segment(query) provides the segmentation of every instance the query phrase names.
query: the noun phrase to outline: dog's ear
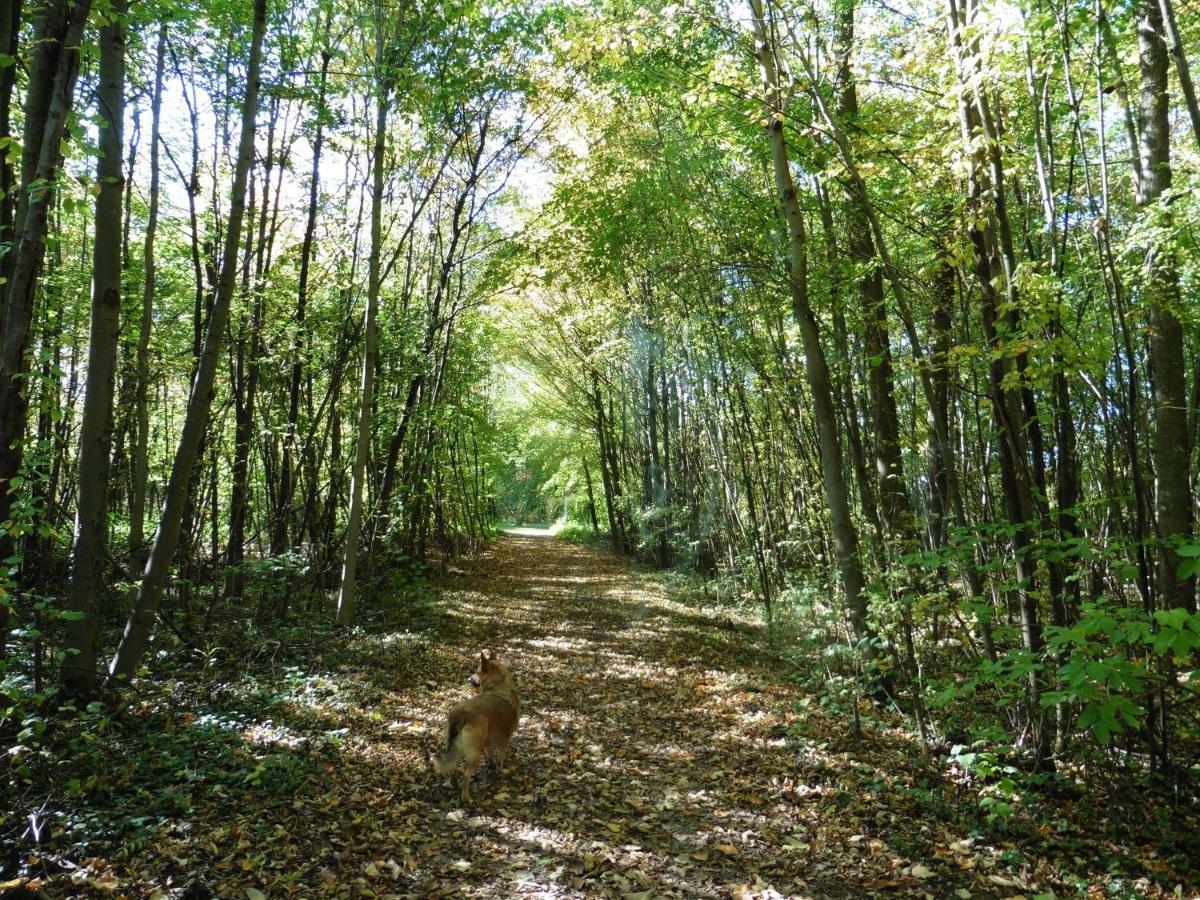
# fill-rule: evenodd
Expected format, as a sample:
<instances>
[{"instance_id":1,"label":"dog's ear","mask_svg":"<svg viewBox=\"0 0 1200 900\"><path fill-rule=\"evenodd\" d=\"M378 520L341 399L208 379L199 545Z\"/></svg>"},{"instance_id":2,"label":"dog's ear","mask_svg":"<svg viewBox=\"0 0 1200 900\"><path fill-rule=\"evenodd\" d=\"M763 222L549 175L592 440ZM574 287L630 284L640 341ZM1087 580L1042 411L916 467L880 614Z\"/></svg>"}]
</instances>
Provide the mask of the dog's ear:
<instances>
[{"instance_id":1,"label":"dog's ear","mask_svg":"<svg viewBox=\"0 0 1200 900\"><path fill-rule=\"evenodd\" d=\"M494 650L487 650L487 657L490 661L495 662L497 658L496 654Z\"/></svg>"},{"instance_id":2,"label":"dog's ear","mask_svg":"<svg viewBox=\"0 0 1200 900\"><path fill-rule=\"evenodd\" d=\"M480 668L486 668L489 660L487 655L485 652L481 652L480 657Z\"/></svg>"}]
</instances>

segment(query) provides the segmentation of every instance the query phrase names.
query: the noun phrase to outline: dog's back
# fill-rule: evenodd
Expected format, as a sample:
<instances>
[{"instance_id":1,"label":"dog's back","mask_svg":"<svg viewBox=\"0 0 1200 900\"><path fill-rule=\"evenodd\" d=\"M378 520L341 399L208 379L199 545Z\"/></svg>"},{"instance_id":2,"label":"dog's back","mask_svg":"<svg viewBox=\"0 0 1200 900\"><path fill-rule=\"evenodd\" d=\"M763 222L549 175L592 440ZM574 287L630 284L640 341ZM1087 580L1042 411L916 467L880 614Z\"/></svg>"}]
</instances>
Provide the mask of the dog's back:
<instances>
[{"instance_id":1,"label":"dog's back","mask_svg":"<svg viewBox=\"0 0 1200 900\"><path fill-rule=\"evenodd\" d=\"M519 700L514 690L490 690L455 706L449 713L444 736L444 748L439 758L454 750L462 733L468 730L487 749L502 744L507 745L516 729L519 718Z\"/></svg>"}]
</instances>

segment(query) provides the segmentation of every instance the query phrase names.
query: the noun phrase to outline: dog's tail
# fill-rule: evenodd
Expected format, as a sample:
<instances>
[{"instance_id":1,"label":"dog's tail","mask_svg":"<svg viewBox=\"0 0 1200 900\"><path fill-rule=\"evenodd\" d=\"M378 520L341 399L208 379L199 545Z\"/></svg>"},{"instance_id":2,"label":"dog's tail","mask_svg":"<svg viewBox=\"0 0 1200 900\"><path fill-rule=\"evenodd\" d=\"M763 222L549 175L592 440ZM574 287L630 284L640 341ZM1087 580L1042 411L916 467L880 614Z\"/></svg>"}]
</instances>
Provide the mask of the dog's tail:
<instances>
[{"instance_id":1,"label":"dog's tail","mask_svg":"<svg viewBox=\"0 0 1200 900\"><path fill-rule=\"evenodd\" d=\"M454 772L462 760L461 749L458 744L458 738L466 718L456 709L448 719L445 735L445 747L433 756L433 764L440 775L447 776Z\"/></svg>"}]
</instances>

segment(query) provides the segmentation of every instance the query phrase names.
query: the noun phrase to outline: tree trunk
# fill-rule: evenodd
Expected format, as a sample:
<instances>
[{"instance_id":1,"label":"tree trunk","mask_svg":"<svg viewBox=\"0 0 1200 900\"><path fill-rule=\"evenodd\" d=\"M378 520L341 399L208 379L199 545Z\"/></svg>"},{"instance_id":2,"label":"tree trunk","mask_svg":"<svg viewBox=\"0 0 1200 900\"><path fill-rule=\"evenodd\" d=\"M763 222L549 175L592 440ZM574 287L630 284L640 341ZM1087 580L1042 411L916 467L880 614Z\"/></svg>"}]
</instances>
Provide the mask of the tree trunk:
<instances>
[{"instance_id":1,"label":"tree trunk","mask_svg":"<svg viewBox=\"0 0 1200 900\"><path fill-rule=\"evenodd\" d=\"M0 243L11 247L14 243L14 219L17 196L15 175L10 156L6 153L0 159ZM12 59L15 63L18 58L22 8L22 0L0 0L0 53ZM0 69L0 138L12 140L11 118L12 102L16 84L17 64L11 64ZM12 253L7 253L0 261L0 274L7 278L11 277ZM0 646L0 659L4 651Z\"/></svg>"},{"instance_id":2,"label":"tree trunk","mask_svg":"<svg viewBox=\"0 0 1200 900\"><path fill-rule=\"evenodd\" d=\"M235 430L234 453L230 491L229 535L226 553L227 563L226 596L239 600L244 596L245 584L244 564L246 523L250 510L250 462L254 433L258 384L261 376L262 344L262 331L265 314L264 280L266 273L267 218L271 207L271 192L278 113L278 98L272 98L261 186L257 239L251 231L246 242L246 276L250 275L250 256L255 258L253 283L247 293L251 303L251 318L248 337L239 336L237 351L237 390L235 400ZM254 204L252 198L250 205L252 227Z\"/></svg>"},{"instance_id":3,"label":"tree trunk","mask_svg":"<svg viewBox=\"0 0 1200 900\"><path fill-rule=\"evenodd\" d=\"M1037 561L1033 555L1039 508L1033 489L1028 442L1028 411L1031 405L1025 391L1014 386L1013 360L1000 335L1015 333L1016 290L1013 281L1014 256L1005 211L1005 190L994 130L980 95L971 96L968 53L975 53L974 46L965 44L962 31L972 24L974 11L969 3L961 14L956 0L948 0L948 23L963 97L960 102L960 125L965 146L984 138L982 153L991 162L991 183L987 184L987 169L972 157L969 175L969 201L972 212L970 235L975 253L975 269L982 302L982 318L990 355L988 390L999 448L1001 478L1006 514L1012 529L1012 539L1019 589L1022 644L1035 663L1040 662L1044 644L1037 597ZM1041 706L1041 682L1037 668L1029 670L1029 715L1033 726L1034 754L1039 769L1052 769L1049 736ZM998 281L1005 288L1008 312L1002 314L996 285Z\"/></svg>"},{"instance_id":4,"label":"tree trunk","mask_svg":"<svg viewBox=\"0 0 1200 900\"><path fill-rule=\"evenodd\" d=\"M291 506L295 490L295 453L301 391L305 364L301 353L309 344L306 321L310 274L320 194L320 167L324 143L325 99L331 53L327 49L322 51L316 108L317 124L312 147L308 208L300 258L295 315L296 336L292 346L292 363L289 386L287 431L285 435L274 526L271 531L270 551L273 557L289 550L289 524L292 514Z\"/></svg>"},{"instance_id":5,"label":"tree trunk","mask_svg":"<svg viewBox=\"0 0 1200 900\"><path fill-rule=\"evenodd\" d=\"M1180 37L1172 0L1158 0L1163 32L1169 50L1175 62L1181 90L1188 113L1197 150L1200 150L1200 107L1185 50Z\"/></svg>"},{"instance_id":6,"label":"tree trunk","mask_svg":"<svg viewBox=\"0 0 1200 900\"><path fill-rule=\"evenodd\" d=\"M91 0L57 0L46 6L37 30L36 51L29 74L25 106L21 180L14 225L15 246L5 256L13 258L5 296L3 341L0 351L0 523L9 520L14 492L13 479L20 474L24 460L22 447L28 406L29 342L36 289L43 260L50 207L68 118L72 110L79 65L79 52ZM19 525L0 538L0 558L8 559L15 552L14 537Z\"/></svg>"},{"instance_id":7,"label":"tree trunk","mask_svg":"<svg viewBox=\"0 0 1200 900\"><path fill-rule=\"evenodd\" d=\"M589 518L593 534L598 536L599 528L597 510L595 501L593 483L589 465L586 456L582 459L588 505Z\"/></svg>"},{"instance_id":8,"label":"tree trunk","mask_svg":"<svg viewBox=\"0 0 1200 900\"><path fill-rule=\"evenodd\" d=\"M133 453L129 546L131 572L140 572L145 565L146 551L144 536L149 444L149 344L153 321L153 310L156 291L156 268L155 245L158 224L160 188L160 123L167 37L167 27L164 22L159 28L151 115L152 119L150 143L150 178L147 220L144 247L142 304L136 352L136 386L135 401L136 435Z\"/></svg>"},{"instance_id":9,"label":"tree trunk","mask_svg":"<svg viewBox=\"0 0 1200 900\"><path fill-rule=\"evenodd\" d=\"M1160 591L1165 608L1183 607L1195 611L1194 578L1178 579L1177 572L1181 559L1177 551L1178 541L1190 539L1192 531L1192 497L1183 327L1176 313L1180 303L1179 269L1174 250L1165 240L1144 249L1144 290L1150 361L1153 377L1155 424L1151 450L1154 464ZM1169 99L1167 45L1163 38L1163 22L1158 0L1138 0L1137 14L1141 86L1138 121L1140 136L1140 179L1137 201L1149 216L1169 221L1172 212L1164 196L1171 188Z\"/></svg>"},{"instance_id":10,"label":"tree trunk","mask_svg":"<svg viewBox=\"0 0 1200 900\"><path fill-rule=\"evenodd\" d=\"M764 14L762 0L749 0L753 28L757 43L769 120L767 126L777 189L790 243L790 282L793 312L800 330L818 434L822 475L830 516L835 551L852 627L866 655L874 657L873 632L868 622L868 605L863 589L863 579L856 527L851 516L829 371L821 341L819 326L809 302L807 278L807 255L805 225L788 159L774 46Z\"/></svg>"},{"instance_id":11,"label":"tree trunk","mask_svg":"<svg viewBox=\"0 0 1200 900\"><path fill-rule=\"evenodd\" d=\"M357 564L363 504L363 482L371 436L372 412L374 401L374 379L377 362L377 331L376 321L380 286L383 194L385 183L385 160L389 103L387 74L380 71L377 86L371 216L371 248L368 265L368 284L366 310L364 316L364 353L355 452L352 465L349 508L345 539L343 568L338 597L336 620L339 625L347 626L353 622L355 608ZM376 58L379 68L384 66L385 39L382 7L376 6Z\"/></svg>"},{"instance_id":12,"label":"tree trunk","mask_svg":"<svg viewBox=\"0 0 1200 900\"><path fill-rule=\"evenodd\" d=\"M874 433L873 449L881 523L884 535L904 532L911 539L913 530L902 464L898 416L894 393L893 365L881 270L872 235L870 224L859 197L852 197L846 212L847 237L851 260L861 269L858 286L865 327L864 345L868 389ZM853 46L855 3L840 4L837 13L835 51L838 57L838 76L837 109L840 121L849 128L854 128L859 112L856 85L851 66L851 54Z\"/></svg>"},{"instance_id":13,"label":"tree trunk","mask_svg":"<svg viewBox=\"0 0 1200 900\"><path fill-rule=\"evenodd\" d=\"M100 31L100 69L96 96L102 126L99 130L99 157L96 173L98 191L95 207L93 281L86 389L80 429L78 493L67 607L75 617L67 622L66 652L62 673L64 689L87 697L95 692L98 674L96 669L98 632L96 622L98 565L107 536L106 501L111 444L113 394L118 345L122 279L122 230L125 49L125 25L126 0L113 0L110 14Z\"/></svg>"}]
</instances>

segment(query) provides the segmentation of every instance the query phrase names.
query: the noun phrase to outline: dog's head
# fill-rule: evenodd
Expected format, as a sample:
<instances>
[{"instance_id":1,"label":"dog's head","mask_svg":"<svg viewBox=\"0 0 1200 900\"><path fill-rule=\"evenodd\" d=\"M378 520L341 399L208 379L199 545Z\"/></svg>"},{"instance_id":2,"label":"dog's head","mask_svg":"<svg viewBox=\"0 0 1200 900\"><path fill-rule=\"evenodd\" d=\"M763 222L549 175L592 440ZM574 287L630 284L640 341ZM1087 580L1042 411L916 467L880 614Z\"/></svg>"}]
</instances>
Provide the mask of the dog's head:
<instances>
[{"instance_id":1,"label":"dog's head","mask_svg":"<svg viewBox=\"0 0 1200 900\"><path fill-rule=\"evenodd\" d=\"M503 685L508 680L508 673L506 669L497 659L493 651L480 652L478 667L468 679L468 683L478 692Z\"/></svg>"}]
</instances>

